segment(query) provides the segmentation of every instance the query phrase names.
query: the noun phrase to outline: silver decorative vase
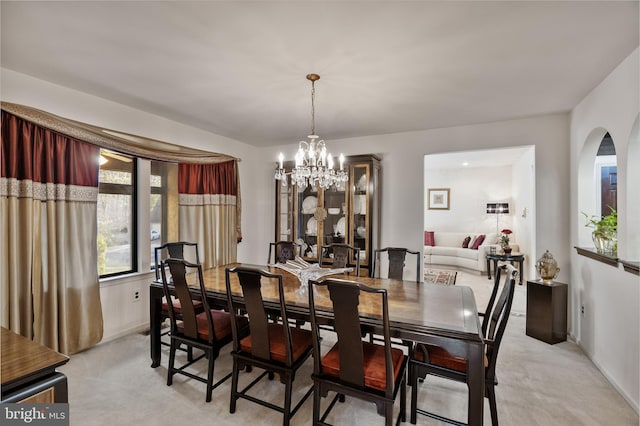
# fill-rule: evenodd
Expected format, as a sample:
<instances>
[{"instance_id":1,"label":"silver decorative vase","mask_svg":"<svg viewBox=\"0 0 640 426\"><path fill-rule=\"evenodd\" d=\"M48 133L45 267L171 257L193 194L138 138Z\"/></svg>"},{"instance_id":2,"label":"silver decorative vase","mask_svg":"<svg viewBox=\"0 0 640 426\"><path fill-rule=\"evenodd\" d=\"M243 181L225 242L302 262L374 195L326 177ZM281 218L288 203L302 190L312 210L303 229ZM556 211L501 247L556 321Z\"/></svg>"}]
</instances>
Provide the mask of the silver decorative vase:
<instances>
[{"instance_id":1,"label":"silver decorative vase","mask_svg":"<svg viewBox=\"0 0 640 426\"><path fill-rule=\"evenodd\" d=\"M560 270L556 261L551 253L547 250L542 256L536 263L536 269L541 279L545 283L549 283L556 278Z\"/></svg>"}]
</instances>

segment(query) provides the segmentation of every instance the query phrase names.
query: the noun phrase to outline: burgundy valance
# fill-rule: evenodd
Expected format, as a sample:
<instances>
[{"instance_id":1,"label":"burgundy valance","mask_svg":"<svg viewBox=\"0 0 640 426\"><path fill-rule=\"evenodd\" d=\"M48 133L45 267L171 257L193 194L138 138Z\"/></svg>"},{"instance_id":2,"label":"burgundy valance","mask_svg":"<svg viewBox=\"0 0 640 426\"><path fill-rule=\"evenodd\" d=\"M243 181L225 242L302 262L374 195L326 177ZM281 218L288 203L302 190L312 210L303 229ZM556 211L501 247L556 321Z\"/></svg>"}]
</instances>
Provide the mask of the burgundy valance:
<instances>
[{"instance_id":1,"label":"burgundy valance","mask_svg":"<svg viewBox=\"0 0 640 426\"><path fill-rule=\"evenodd\" d=\"M98 187L98 166L99 147L73 139L37 125L7 112L2 113L2 160L0 164L0 176L8 179L25 180L41 183L46 183Z\"/></svg>"},{"instance_id":2,"label":"burgundy valance","mask_svg":"<svg viewBox=\"0 0 640 426\"><path fill-rule=\"evenodd\" d=\"M179 164L178 190L180 194L216 194L237 196L237 179L235 161L228 161L228 162L209 164Z\"/></svg>"}]
</instances>

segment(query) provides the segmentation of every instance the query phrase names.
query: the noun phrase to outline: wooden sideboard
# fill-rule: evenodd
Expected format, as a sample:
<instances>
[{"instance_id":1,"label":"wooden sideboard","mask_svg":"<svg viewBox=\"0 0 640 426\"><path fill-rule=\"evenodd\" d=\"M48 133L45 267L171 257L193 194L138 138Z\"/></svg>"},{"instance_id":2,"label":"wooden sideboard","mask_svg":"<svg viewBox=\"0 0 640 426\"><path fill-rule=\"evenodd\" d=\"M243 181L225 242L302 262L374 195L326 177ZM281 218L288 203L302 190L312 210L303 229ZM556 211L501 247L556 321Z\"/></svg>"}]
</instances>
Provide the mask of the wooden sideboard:
<instances>
[{"instance_id":1,"label":"wooden sideboard","mask_svg":"<svg viewBox=\"0 0 640 426\"><path fill-rule=\"evenodd\" d=\"M56 368L68 362L69 358L66 356L17 334L1 326L1 362L0 373L1 403L8 403L22 402L27 403L68 403L67 388L67 380L65 375L56 371Z\"/></svg>"}]
</instances>

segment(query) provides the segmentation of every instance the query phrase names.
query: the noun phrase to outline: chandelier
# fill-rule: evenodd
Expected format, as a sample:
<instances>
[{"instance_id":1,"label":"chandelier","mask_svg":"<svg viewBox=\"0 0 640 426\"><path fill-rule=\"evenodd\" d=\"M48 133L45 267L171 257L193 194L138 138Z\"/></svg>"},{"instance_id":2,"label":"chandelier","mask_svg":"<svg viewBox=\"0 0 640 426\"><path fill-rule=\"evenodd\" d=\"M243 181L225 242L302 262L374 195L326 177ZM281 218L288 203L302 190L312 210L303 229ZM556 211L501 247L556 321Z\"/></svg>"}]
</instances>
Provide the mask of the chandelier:
<instances>
[{"instance_id":1,"label":"chandelier","mask_svg":"<svg viewBox=\"0 0 640 426\"><path fill-rule=\"evenodd\" d=\"M333 187L344 190L344 185L348 180L348 176L344 169L344 156L340 153L339 160L339 169L334 171L334 163L332 155L327 150L324 140L318 140L319 136L315 135L315 82L321 78L318 74L309 74L305 77L312 82L311 95L311 133L308 137L309 141L300 141L298 150L295 156L295 166L288 174L283 167L284 156L280 152L278 165L275 171L275 179L281 181L283 186L287 186L287 174L291 175L291 184L297 186L299 190L303 190L309 185L314 189L318 187L325 189Z\"/></svg>"}]
</instances>

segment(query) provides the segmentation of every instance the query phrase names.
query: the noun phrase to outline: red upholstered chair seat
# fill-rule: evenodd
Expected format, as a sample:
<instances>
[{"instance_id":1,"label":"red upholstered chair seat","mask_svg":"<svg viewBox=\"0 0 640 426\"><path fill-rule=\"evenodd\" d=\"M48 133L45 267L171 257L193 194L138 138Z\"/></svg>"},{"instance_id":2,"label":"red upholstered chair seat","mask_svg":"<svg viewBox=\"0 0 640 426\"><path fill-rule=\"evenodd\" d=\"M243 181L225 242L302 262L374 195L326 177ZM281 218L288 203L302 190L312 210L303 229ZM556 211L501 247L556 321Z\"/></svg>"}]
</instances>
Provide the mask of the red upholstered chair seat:
<instances>
[{"instance_id":1,"label":"red upholstered chair seat","mask_svg":"<svg viewBox=\"0 0 640 426\"><path fill-rule=\"evenodd\" d=\"M386 379L384 346L363 341L364 375L365 386L384 391L386 388ZM335 344L329 352L323 357L321 362L323 373L339 378L340 370L338 344ZM402 350L396 348L392 348L392 363L394 371L394 382L401 370L404 356Z\"/></svg>"},{"instance_id":2,"label":"red upholstered chair seat","mask_svg":"<svg viewBox=\"0 0 640 426\"><path fill-rule=\"evenodd\" d=\"M281 324L269 323L269 331L270 343L269 347L270 351L271 359L278 362L286 363L286 354L283 329ZM313 345L312 333L308 330L290 327L291 331L292 350L293 363L306 353ZM252 347L251 334L240 341L240 349L244 352L251 353Z\"/></svg>"},{"instance_id":3,"label":"red upholstered chair seat","mask_svg":"<svg viewBox=\"0 0 640 426\"><path fill-rule=\"evenodd\" d=\"M434 345L422 344L415 348L414 358L418 361L425 362L423 348L427 351L429 358L428 363L434 365L462 372L466 372L467 360L463 358L454 356L441 347ZM488 368L488 359L486 355L484 357L484 367Z\"/></svg>"},{"instance_id":4,"label":"red upholstered chair seat","mask_svg":"<svg viewBox=\"0 0 640 426\"><path fill-rule=\"evenodd\" d=\"M181 311L181 305L179 300L177 299L173 299L173 305L176 313L180 313ZM194 308L197 312L202 309L202 303L201 301L197 301L193 301ZM166 301L162 303L162 311L168 313L169 311L169 306L167 302Z\"/></svg>"},{"instance_id":5,"label":"red upholstered chair seat","mask_svg":"<svg viewBox=\"0 0 640 426\"><path fill-rule=\"evenodd\" d=\"M214 332L216 340L221 340L231 335L231 317L228 312L212 309L210 311L213 319L214 327ZM198 338L205 340L209 340L209 333L207 317L205 311L196 316L198 334ZM244 326L244 325L248 324L248 320L244 317L241 317L238 322ZM183 333L183 324L178 322L178 330Z\"/></svg>"}]
</instances>

